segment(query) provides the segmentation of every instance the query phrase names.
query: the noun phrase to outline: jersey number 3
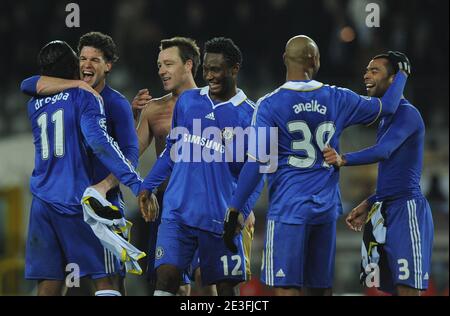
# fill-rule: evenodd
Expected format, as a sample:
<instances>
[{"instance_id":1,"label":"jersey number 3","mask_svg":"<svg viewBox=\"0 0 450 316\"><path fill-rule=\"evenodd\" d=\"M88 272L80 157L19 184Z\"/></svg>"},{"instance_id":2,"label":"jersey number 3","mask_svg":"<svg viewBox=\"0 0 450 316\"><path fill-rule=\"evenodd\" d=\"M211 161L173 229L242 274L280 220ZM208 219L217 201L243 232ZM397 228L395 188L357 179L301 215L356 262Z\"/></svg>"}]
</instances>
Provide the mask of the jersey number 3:
<instances>
[{"instance_id":1,"label":"jersey number 3","mask_svg":"<svg viewBox=\"0 0 450 316\"><path fill-rule=\"evenodd\" d=\"M64 156L64 120L63 122L64 113L62 109L60 109L51 114L51 120L54 124L54 155L59 158ZM48 129L47 131L48 123L48 115L44 112L38 117L37 122L40 128L41 150L41 156L42 160L47 160L49 157L49 148Z\"/></svg>"},{"instance_id":2,"label":"jersey number 3","mask_svg":"<svg viewBox=\"0 0 450 316\"><path fill-rule=\"evenodd\" d=\"M292 121L287 124L288 130L291 133L303 133L303 140L293 140L291 144L291 149L296 151L301 150L306 153L306 157L302 157L290 155L288 159L288 164L294 167L301 168L309 168L313 166L317 159L317 153L312 141L313 142L311 130L305 121ZM315 132L315 141L320 150L322 151L332 138L336 130L335 125L331 122L322 122L317 128ZM322 167L329 167L328 163L323 162ZM325 136L327 136L327 140L325 140Z\"/></svg>"}]
</instances>

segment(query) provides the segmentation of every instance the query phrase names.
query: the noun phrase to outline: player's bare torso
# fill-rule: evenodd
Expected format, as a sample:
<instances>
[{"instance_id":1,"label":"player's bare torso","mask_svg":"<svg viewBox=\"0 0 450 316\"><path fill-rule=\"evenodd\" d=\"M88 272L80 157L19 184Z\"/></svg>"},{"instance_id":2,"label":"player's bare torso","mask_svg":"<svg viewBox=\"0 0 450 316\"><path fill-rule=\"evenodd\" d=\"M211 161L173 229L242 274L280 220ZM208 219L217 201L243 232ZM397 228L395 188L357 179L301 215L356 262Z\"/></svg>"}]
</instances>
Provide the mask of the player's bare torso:
<instances>
[{"instance_id":1,"label":"player's bare torso","mask_svg":"<svg viewBox=\"0 0 450 316\"><path fill-rule=\"evenodd\" d=\"M171 94L168 94L160 98L156 99L150 101L148 106L145 108L144 113L145 118L147 121L147 125L151 133L155 139L155 144L156 154L159 156L162 151L164 150L166 142L166 137L170 132L171 125L172 121L173 111L176 101L178 97Z\"/></svg>"}]
</instances>

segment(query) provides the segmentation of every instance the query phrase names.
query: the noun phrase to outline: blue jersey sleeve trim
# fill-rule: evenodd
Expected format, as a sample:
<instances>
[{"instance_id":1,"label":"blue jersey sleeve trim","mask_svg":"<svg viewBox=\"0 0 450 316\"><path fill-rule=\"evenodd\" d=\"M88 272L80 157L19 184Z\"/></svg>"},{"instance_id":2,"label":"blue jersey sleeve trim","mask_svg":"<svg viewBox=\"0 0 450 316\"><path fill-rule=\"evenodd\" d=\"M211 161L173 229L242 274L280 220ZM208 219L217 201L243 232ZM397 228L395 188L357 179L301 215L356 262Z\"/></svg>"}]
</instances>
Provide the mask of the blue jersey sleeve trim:
<instances>
[{"instance_id":1,"label":"blue jersey sleeve trim","mask_svg":"<svg viewBox=\"0 0 450 316\"><path fill-rule=\"evenodd\" d=\"M380 98L377 98L379 102L379 111L376 117L373 121L366 125L367 127L370 126L376 122L380 116L382 112L383 106L383 104Z\"/></svg>"},{"instance_id":2,"label":"blue jersey sleeve trim","mask_svg":"<svg viewBox=\"0 0 450 316\"><path fill-rule=\"evenodd\" d=\"M20 86L21 91L26 94L30 96L36 96L37 94L37 83L39 80L41 76L40 75L36 75L23 80Z\"/></svg>"}]
</instances>

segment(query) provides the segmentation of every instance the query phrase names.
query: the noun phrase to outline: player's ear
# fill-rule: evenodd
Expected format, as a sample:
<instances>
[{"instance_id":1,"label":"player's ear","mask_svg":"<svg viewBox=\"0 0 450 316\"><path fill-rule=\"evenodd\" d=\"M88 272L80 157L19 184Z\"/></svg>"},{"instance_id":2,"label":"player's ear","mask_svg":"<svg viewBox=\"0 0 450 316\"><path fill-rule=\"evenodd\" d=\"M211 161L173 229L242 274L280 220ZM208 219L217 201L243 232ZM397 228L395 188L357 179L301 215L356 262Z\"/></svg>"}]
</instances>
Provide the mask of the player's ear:
<instances>
[{"instance_id":1,"label":"player's ear","mask_svg":"<svg viewBox=\"0 0 450 316\"><path fill-rule=\"evenodd\" d=\"M189 60L186 60L185 64L184 64L186 72L192 72L193 66L193 61L191 59L187 59Z\"/></svg>"},{"instance_id":2,"label":"player's ear","mask_svg":"<svg viewBox=\"0 0 450 316\"><path fill-rule=\"evenodd\" d=\"M112 63L108 62L106 64L106 69L105 73L109 73L111 71L112 67Z\"/></svg>"},{"instance_id":3,"label":"player's ear","mask_svg":"<svg viewBox=\"0 0 450 316\"><path fill-rule=\"evenodd\" d=\"M390 75L392 76L389 76L388 80L389 84L392 84L393 80L394 82L395 75Z\"/></svg>"},{"instance_id":4,"label":"player's ear","mask_svg":"<svg viewBox=\"0 0 450 316\"><path fill-rule=\"evenodd\" d=\"M233 65L231 69L232 74L233 76L237 76L238 73L240 69L240 65L241 64L237 63Z\"/></svg>"}]
</instances>

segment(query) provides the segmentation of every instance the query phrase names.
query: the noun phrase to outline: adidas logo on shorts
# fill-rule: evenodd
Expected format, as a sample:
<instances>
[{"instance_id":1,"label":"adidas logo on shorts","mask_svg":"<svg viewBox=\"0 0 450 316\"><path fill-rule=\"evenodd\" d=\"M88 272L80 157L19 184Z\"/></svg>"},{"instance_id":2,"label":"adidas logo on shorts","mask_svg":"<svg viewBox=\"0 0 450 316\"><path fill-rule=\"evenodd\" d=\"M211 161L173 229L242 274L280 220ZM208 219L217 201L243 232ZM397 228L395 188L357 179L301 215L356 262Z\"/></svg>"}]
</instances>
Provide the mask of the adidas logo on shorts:
<instances>
[{"instance_id":1,"label":"adidas logo on shorts","mask_svg":"<svg viewBox=\"0 0 450 316\"><path fill-rule=\"evenodd\" d=\"M282 269L281 269L279 270L278 270L277 274L276 272L276 277L285 277L285 275Z\"/></svg>"}]
</instances>

